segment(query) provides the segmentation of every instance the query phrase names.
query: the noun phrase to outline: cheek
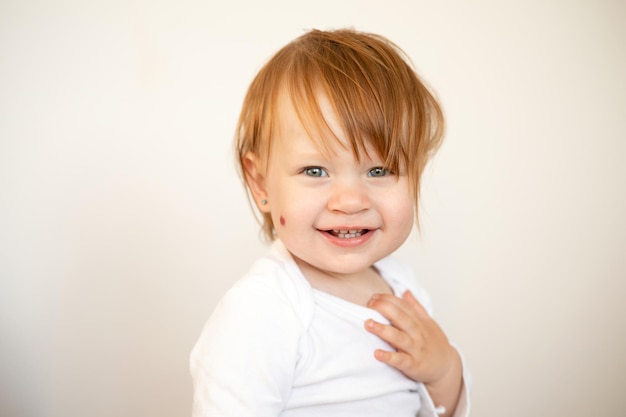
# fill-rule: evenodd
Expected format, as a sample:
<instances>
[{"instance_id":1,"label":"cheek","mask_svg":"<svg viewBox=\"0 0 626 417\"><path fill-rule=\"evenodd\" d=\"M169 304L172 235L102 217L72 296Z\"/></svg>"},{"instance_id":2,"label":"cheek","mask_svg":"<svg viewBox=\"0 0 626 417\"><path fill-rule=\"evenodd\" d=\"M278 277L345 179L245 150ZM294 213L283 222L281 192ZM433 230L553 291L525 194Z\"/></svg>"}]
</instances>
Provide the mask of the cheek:
<instances>
[{"instance_id":1,"label":"cheek","mask_svg":"<svg viewBox=\"0 0 626 417\"><path fill-rule=\"evenodd\" d=\"M415 216L415 207L411 198L404 193L400 193L395 196L387 196L385 201L388 219L392 219L391 221L399 228L411 230L414 224Z\"/></svg>"},{"instance_id":2,"label":"cheek","mask_svg":"<svg viewBox=\"0 0 626 417\"><path fill-rule=\"evenodd\" d=\"M410 233L415 224L415 208L414 204L411 203L406 205L405 209L403 211L403 222L404 226L407 230L407 233Z\"/></svg>"}]
</instances>

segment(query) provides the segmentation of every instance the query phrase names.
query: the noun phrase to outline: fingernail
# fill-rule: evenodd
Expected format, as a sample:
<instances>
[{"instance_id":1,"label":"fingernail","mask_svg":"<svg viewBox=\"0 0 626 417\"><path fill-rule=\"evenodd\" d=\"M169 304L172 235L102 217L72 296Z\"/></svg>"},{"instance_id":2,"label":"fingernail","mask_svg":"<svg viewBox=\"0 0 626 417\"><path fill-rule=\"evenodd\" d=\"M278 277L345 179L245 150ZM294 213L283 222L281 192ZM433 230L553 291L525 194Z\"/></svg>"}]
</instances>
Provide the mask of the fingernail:
<instances>
[{"instance_id":1,"label":"fingernail","mask_svg":"<svg viewBox=\"0 0 626 417\"><path fill-rule=\"evenodd\" d=\"M378 294L374 294L370 299L367 305L369 307L371 307L372 304L380 298Z\"/></svg>"},{"instance_id":2,"label":"fingernail","mask_svg":"<svg viewBox=\"0 0 626 417\"><path fill-rule=\"evenodd\" d=\"M380 350L376 350L374 354L375 358L380 361L385 362L387 359L387 352Z\"/></svg>"}]
</instances>

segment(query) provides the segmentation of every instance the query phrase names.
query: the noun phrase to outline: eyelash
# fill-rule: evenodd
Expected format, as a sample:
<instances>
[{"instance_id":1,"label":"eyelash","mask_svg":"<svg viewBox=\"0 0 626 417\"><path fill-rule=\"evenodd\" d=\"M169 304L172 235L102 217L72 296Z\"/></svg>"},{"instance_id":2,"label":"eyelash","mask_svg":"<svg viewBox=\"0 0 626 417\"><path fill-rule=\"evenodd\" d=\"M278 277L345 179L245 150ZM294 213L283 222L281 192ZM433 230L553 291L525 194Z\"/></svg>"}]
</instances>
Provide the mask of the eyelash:
<instances>
[{"instance_id":1,"label":"eyelash","mask_svg":"<svg viewBox=\"0 0 626 417\"><path fill-rule=\"evenodd\" d=\"M307 167L302 170L302 173L308 176L315 177L327 177L329 176L325 169L321 167L311 166L313 167ZM392 173L388 169L381 167L374 167L368 171L367 176L377 178L384 177L389 175Z\"/></svg>"},{"instance_id":2,"label":"eyelash","mask_svg":"<svg viewBox=\"0 0 626 417\"><path fill-rule=\"evenodd\" d=\"M388 169L381 167L376 167L371 169L368 172L368 176L371 177L383 177L387 176L391 173ZM372 175L373 172L377 172L377 175Z\"/></svg>"},{"instance_id":3,"label":"eyelash","mask_svg":"<svg viewBox=\"0 0 626 417\"><path fill-rule=\"evenodd\" d=\"M308 176L315 177L326 177L329 175L328 174L324 168L318 167L312 166L314 167L307 167L302 170L303 173ZM313 173L316 172L315 174Z\"/></svg>"}]
</instances>

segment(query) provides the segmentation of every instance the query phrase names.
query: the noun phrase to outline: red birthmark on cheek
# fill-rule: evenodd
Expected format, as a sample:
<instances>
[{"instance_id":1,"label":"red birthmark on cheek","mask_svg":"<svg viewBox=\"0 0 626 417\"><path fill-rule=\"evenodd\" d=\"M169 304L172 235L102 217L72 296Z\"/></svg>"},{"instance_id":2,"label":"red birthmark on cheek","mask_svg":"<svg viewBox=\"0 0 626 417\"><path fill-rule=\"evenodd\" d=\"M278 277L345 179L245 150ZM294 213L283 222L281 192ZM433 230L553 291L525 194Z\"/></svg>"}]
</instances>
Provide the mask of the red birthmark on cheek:
<instances>
[{"instance_id":1,"label":"red birthmark on cheek","mask_svg":"<svg viewBox=\"0 0 626 417\"><path fill-rule=\"evenodd\" d=\"M283 226L285 226L285 218L282 216L280 216L280 224Z\"/></svg>"}]
</instances>

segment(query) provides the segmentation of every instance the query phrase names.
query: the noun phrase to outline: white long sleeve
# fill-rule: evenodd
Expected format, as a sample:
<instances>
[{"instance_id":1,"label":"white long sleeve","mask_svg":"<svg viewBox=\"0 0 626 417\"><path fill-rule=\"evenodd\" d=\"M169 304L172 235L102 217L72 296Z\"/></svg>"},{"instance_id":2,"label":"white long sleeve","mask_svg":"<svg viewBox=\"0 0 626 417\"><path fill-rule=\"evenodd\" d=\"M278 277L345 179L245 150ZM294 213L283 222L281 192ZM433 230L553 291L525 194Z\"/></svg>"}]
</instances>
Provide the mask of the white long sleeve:
<instances>
[{"instance_id":1,"label":"white long sleeve","mask_svg":"<svg viewBox=\"0 0 626 417\"><path fill-rule=\"evenodd\" d=\"M372 353L377 349L392 349L386 343L364 329L364 321L371 317L380 322L388 322L377 312L313 289L278 240L267 256L258 261L247 275L235 284L220 301L205 326L191 356L190 364L194 387L193 417L310 417L322 415L336 417L379 417L392 415L396 417L437 417L437 410L423 384L410 380L396 369L376 360ZM397 295L409 288L430 313L431 307L427 294L415 281L407 268L391 259L386 259L375 265ZM467 417L467 402L459 403L455 417ZM463 401L469 398L464 390Z\"/></svg>"}]
</instances>

